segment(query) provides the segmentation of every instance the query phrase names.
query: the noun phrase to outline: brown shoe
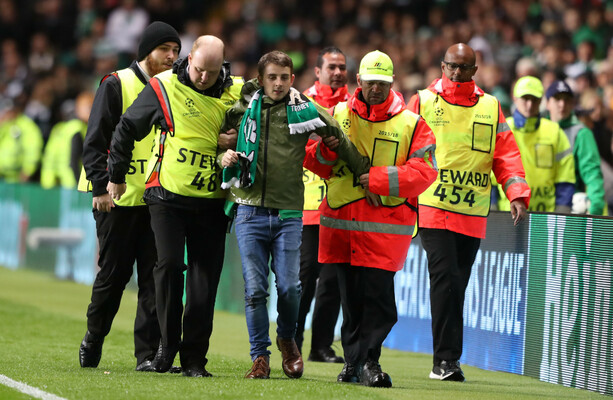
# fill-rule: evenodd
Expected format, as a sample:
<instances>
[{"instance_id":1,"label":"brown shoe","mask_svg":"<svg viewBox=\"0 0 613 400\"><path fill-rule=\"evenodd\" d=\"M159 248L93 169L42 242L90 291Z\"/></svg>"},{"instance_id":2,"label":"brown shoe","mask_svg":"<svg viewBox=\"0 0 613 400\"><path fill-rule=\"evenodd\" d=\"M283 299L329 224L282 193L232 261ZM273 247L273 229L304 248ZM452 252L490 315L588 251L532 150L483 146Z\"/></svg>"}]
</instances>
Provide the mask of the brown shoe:
<instances>
[{"instance_id":1,"label":"brown shoe","mask_svg":"<svg viewBox=\"0 0 613 400\"><path fill-rule=\"evenodd\" d=\"M291 378L298 378L302 377L304 364L300 353L295 342L294 338L288 339L277 337L277 345L282 354L282 365L284 373Z\"/></svg>"},{"instance_id":2,"label":"brown shoe","mask_svg":"<svg viewBox=\"0 0 613 400\"><path fill-rule=\"evenodd\" d=\"M270 372L269 361L269 357L263 355L259 356L255 359L251 368L245 376L245 378L250 379L269 379Z\"/></svg>"}]
</instances>

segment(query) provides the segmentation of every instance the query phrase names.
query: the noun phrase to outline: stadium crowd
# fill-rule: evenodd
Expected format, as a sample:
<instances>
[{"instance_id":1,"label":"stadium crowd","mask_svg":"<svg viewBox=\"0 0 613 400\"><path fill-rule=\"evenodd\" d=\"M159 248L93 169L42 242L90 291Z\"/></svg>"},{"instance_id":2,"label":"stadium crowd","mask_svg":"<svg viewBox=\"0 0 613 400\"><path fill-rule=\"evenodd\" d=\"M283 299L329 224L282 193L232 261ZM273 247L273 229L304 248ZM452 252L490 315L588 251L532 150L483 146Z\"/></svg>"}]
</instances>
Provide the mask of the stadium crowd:
<instances>
[{"instance_id":1,"label":"stadium crowd","mask_svg":"<svg viewBox=\"0 0 613 400\"><path fill-rule=\"evenodd\" d=\"M336 0L301 2L297 1L237 0L206 2L189 1L167 2L156 0L82 0L75 2L56 0L0 0L1 65L0 70L0 122L7 128L6 122L23 114L36 123L23 129L37 132L23 136L42 136L42 141L31 138L30 151L24 162L29 163L17 179L4 172L16 166L2 165L0 175L6 180L38 181L43 149L56 123L75 118L75 99L81 92L94 92L104 74L128 66L141 33L150 21L161 20L175 26L185 44L202 34L216 35L226 42L226 59L231 60L234 75L250 78L256 75L256 64L261 54L274 49L285 51L293 58L296 72L295 87L300 90L308 89L314 78L312 69L320 49L327 45L338 46L347 56L350 93L355 87L355 75L360 57L375 48L390 55L396 66L395 88L408 98L438 77L443 53L452 43L463 42L476 49L478 70L474 79L479 86L499 99L506 115L510 115L512 86L518 78L529 74L541 78L545 89L556 79L566 79L577 97L577 115L593 131L600 153L608 203L613 204L613 157L611 141L613 126L613 1L585 0L498 1L492 0L429 1L421 0ZM180 57L186 56L189 46L185 45ZM0 153L7 152L6 145L0 145Z\"/></svg>"},{"instance_id":2,"label":"stadium crowd","mask_svg":"<svg viewBox=\"0 0 613 400\"><path fill-rule=\"evenodd\" d=\"M342 49L347 56L351 91L360 56L375 48L390 55L397 67L396 87L407 99L438 76L441 57L450 44L465 42L477 51L479 69L475 77L477 84L500 100L506 115L511 107L510 91L516 79L527 74L542 78L545 89L554 79L566 79L578 95L579 115L590 121L602 158L608 166L613 165L611 142L613 95L613 1L543 0L538 2L481 0L467 1L381 0L341 0L301 2L296 1L236 0L202 3L194 1L168 2L152 0L81 0L75 3L61 0L40 0L23 2L0 0L0 30L2 61L0 72L0 110L2 121L8 118L7 111L15 106L37 124L45 144L55 123L72 118L75 97L82 91L94 91L104 74L128 65L139 37L149 21L162 20L176 27L186 44L204 33L221 37L227 45L226 58L232 62L233 74L248 77L256 76L255 66L260 55L275 48L285 51L293 58L296 69L296 88L303 91L313 82L312 68L322 46L332 44ZM613 179L603 170L608 186ZM612 194L608 191L609 204L613 203Z\"/></svg>"}]
</instances>

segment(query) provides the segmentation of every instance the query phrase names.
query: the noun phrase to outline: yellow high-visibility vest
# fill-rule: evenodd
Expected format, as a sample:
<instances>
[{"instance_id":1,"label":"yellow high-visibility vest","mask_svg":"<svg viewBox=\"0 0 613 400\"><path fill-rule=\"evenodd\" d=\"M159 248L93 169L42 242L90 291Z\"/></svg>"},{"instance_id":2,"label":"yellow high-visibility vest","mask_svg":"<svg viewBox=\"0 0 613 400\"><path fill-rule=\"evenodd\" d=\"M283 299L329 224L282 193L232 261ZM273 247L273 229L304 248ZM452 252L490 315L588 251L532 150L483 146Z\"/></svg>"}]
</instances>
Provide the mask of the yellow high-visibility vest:
<instances>
[{"instance_id":1,"label":"yellow high-visibility vest","mask_svg":"<svg viewBox=\"0 0 613 400\"><path fill-rule=\"evenodd\" d=\"M447 102L442 97L428 90L420 90L419 94L420 100L420 112L436 136L436 158L439 171L436 181L423 193L419 196L419 204L467 215L484 216L489 215L491 186L490 173L492 168L499 118L499 107L497 98L485 93L475 105L470 107L454 105Z\"/></svg>"},{"instance_id":2,"label":"yellow high-visibility vest","mask_svg":"<svg viewBox=\"0 0 613 400\"><path fill-rule=\"evenodd\" d=\"M153 146L155 126L148 135L141 141L135 141L130 166L125 178L127 186L125 194L118 200L114 200L115 204L122 206L134 206L145 205L142 198L145 188L147 160L149 160ZM144 87L144 85L136 75L132 69L128 68L116 72L121 83L122 93L122 115L137 97ZM78 185L78 191L92 191L91 183L86 178L84 169L82 169Z\"/></svg>"},{"instance_id":3,"label":"yellow high-visibility vest","mask_svg":"<svg viewBox=\"0 0 613 400\"><path fill-rule=\"evenodd\" d=\"M169 70L157 75L152 79L151 84L156 92L160 91L164 100L162 105L170 132L160 132L155 137L155 152L151 152L147 170L147 187L160 186L173 193L185 196L204 198L224 198L226 193L221 187L221 170L216 162L217 143L220 129L226 112L240 96L243 78L233 78L234 84L226 89L220 98L201 95L179 81L176 74Z\"/></svg>"},{"instance_id":4,"label":"yellow high-visibility vest","mask_svg":"<svg viewBox=\"0 0 613 400\"><path fill-rule=\"evenodd\" d=\"M339 123L342 129L361 154L366 155L370 158L372 166L393 166L405 164L408 159L412 138L419 116L408 110L403 111L387 121L376 122L368 121L349 111L346 103L338 103L334 111L334 117ZM365 192L344 161L339 160L332 170L331 178L327 181L328 189L327 202L331 208L338 208L365 197ZM391 196L380 196L383 206L397 206L405 202L406 198Z\"/></svg>"}]
</instances>

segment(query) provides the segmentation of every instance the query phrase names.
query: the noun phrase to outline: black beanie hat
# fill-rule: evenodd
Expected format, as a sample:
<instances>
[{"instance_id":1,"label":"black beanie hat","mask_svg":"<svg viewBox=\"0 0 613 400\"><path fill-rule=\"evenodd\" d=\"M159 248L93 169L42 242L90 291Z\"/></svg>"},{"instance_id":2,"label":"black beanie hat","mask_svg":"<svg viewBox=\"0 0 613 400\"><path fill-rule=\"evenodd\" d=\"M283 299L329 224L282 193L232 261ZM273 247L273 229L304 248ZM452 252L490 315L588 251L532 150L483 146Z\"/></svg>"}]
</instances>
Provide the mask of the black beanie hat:
<instances>
[{"instance_id":1,"label":"black beanie hat","mask_svg":"<svg viewBox=\"0 0 613 400\"><path fill-rule=\"evenodd\" d=\"M139 43L138 50L138 61L141 61L158 46L166 42L176 42L179 46L179 51L181 47L181 42L178 33L172 26L160 21L156 21L152 23L144 30Z\"/></svg>"}]
</instances>

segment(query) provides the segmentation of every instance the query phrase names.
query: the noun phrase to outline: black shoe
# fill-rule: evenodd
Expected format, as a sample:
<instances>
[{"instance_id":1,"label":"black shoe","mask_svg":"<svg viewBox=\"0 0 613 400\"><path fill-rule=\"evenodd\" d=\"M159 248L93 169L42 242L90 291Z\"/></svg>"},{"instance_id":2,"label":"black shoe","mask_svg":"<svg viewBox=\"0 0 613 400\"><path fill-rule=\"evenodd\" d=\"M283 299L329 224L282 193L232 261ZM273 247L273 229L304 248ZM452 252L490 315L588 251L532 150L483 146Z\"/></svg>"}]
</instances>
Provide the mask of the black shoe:
<instances>
[{"instance_id":1,"label":"black shoe","mask_svg":"<svg viewBox=\"0 0 613 400\"><path fill-rule=\"evenodd\" d=\"M369 360L365 364L362 370L361 378L360 383L365 386L374 387L379 387L388 388L392 386L392 381L390 376L386 373L381 371L381 367L379 363L375 361Z\"/></svg>"},{"instance_id":2,"label":"black shoe","mask_svg":"<svg viewBox=\"0 0 613 400\"><path fill-rule=\"evenodd\" d=\"M79 351L79 360L81 367L86 368L96 368L100 362L103 343L105 337L99 338L87 331L81 343Z\"/></svg>"},{"instance_id":3,"label":"black shoe","mask_svg":"<svg viewBox=\"0 0 613 400\"><path fill-rule=\"evenodd\" d=\"M171 366L168 372L172 374L177 374L182 372L182 367L178 366Z\"/></svg>"},{"instance_id":4,"label":"black shoe","mask_svg":"<svg viewBox=\"0 0 613 400\"><path fill-rule=\"evenodd\" d=\"M160 373L164 373L170 370L171 368L179 348L179 345L164 347L161 343L153 361L152 362L153 367L155 371Z\"/></svg>"},{"instance_id":5,"label":"black shoe","mask_svg":"<svg viewBox=\"0 0 613 400\"><path fill-rule=\"evenodd\" d=\"M183 376L192 377L212 377L213 375L207 371L204 367L192 366L188 367L186 367L182 369L182 374Z\"/></svg>"},{"instance_id":6,"label":"black shoe","mask_svg":"<svg viewBox=\"0 0 613 400\"><path fill-rule=\"evenodd\" d=\"M344 363L344 358L335 354L334 350L330 347L326 348L320 349L311 349L308 359L308 361L320 362L335 363Z\"/></svg>"},{"instance_id":7,"label":"black shoe","mask_svg":"<svg viewBox=\"0 0 613 400\"><path fill-rule=\"evenodd\" d=\"M153 367L152 361L150 360L146 360L137 365L135 371L140 372L155 372L155 370Z\"/></svg>"},{"instance_id":8,"label":"black shoe","mask_svg":"<svg viewBox=\"0 0 613 400\"><path fill-rule=\"evenodd\" d=\"M465 378L462 370L460 367L459 361L455 360L448 361L444 360L439 363L439 365L435 365L429 375L429 379L434 379L450 381L464 382Z\"/></svg>"},{"instance_id":9,"label":"black shoe","mask_svg":"<svg viewBox=\"0 0 613 400\"><path fill-rule=\"evenodd\" d=\"M359 373L360 369L354 365L349 363L345 363L341 372L337 378L337 382L344 383L360 383L360 378Z\"/></svg>"}]
</instances>

